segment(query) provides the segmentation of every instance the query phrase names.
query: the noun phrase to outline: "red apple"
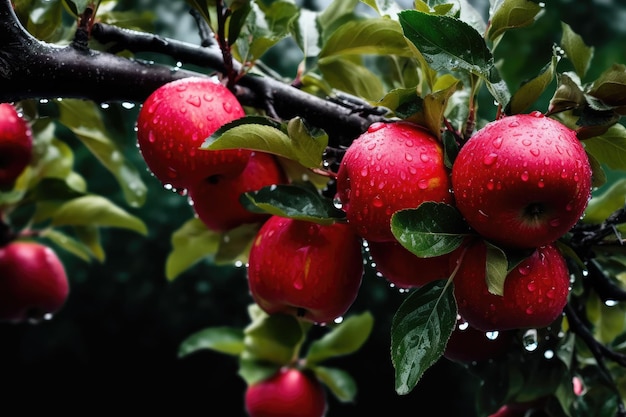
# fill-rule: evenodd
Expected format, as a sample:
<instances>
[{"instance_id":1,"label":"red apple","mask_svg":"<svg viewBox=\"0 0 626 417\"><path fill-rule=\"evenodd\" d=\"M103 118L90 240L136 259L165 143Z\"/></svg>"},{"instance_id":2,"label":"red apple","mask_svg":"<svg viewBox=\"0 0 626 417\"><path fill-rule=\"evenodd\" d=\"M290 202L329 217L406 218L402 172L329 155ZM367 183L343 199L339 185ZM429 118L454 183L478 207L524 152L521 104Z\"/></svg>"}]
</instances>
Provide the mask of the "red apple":
<instances>
[{"instance_id":1,"label":"red apple","mask_svg":"<svg viewBox=\"0 0 626 417\"><path fill-rule=\"evenodd\" d=\"M369 241L395 241L389 225L393 213L401 209L416 208L424 201L451 202L453 198L450 188L449 171L444 164L442 145L431 133L420 126L410 122L396 122L394 123L374 123L348 147L338 170L336 183L338 197L346 214L348 222L354 226L360 236Z\"/></svg>"},{"instance_id":2,"label":"red apple","mask_svg":"<svg viewBox=\"0 0 626 417\"><path fill-rule=\"evenodd\" d=\"M447 279L450 275L450 264L449 255L425 258L420 258L405 248L397 241L379 242L368 241L368 246L372 260L375 264L375 269L388 281L398 287L404 289L420 287L432 281L440 279Z\"/></svg>"},{"instance_id":3,"label":"red apple","mask_svg":"<svg viewBox=\"0 0 626 417\"><path fill-rule=\"evenodd\" d=\"M476 232L502 246L521 248L534 248L554 242L570 230L581 217L591 196L592 171L584 148L573 130L538 112L503 117L488 124L473 135L460 150L452 168L452 185L457 207L468 223Z\"/></svg>"},{"instance_id":4,"label":"red apple","mask_svg":"<svg viewBox=\"0 0 626 417\"><path fill-rule=\"evenodd\" d=\"M233 94L223 85L209 78L191 77L170 82L158 88L144 102L137 119L137 136L139 149L149 169L163 184L170 185L176 189L185 189L188 185L216 175L225 176L238 174L245 168L251 151L239 149L217 150L206 150L200 149L206 138L227 123L244 116L244 110Z\"/></svg>"},{"instance_id":5,"label":"red apple","mask_svg":"<svg viewBox=\"0 0 626 417\"><path fill-rule=\"evenodd\" d=\"M281 313L292 314L309 321L322 324L331 322L345 313L355 300L360 287L364 270L362 252L362 242L351 226L345 223L334 223L327 225L277 216L272 216L263 224L254 240L249 253L248 283L250 292L256 303L268 314Z\"/></svg>"},{"instance_id":6,"label":"red apple","mask_svg":"<svg viewBox=\"0 0 626 417\"><path fill-rule=\"evenodd\" d=\"M488 291L486 280L486 246L484 241L479 240L469 244L461 260L461 264L454 279L454 292L458 307L458 313L472 326L479 330L485 331L504 330L524 328L539 328L547 326L557 319L562 313L569 295L570 277L566 261L557 247L552 244L537 248L532 254L513 269L506 276L502 295L493 294ZM459 253L460 249L453 253Z\"/></svg>"},{"instance_id":7,"label":"red apple","mask_svg":"<svg viewBox=\"0 0 626 417\"><path fill-rule=\"evenodd\" d=\"M0 187L11 186L31 161L33 144L32 133L30 126L27 121L18 114L14 106L9 103L0 103Z\"/></svg>"},{"instance_id":8,"label":"red apple","mask_svg":"<svg viewBox=\"0 0 626 417\"><path fill-rule=\"evenodd\" d=\"M59 311L65 303L69 293L69 284L63 264L54 251L49 247L36 242L24 241L14 241L0 248L0 321L21 322L32 320L40 320Z\"/></svg>"},{"instance_id":9,"label":"red apple","mask_svg":"<svg viewBox=\"0 0 626 417\"><path fill-rule=\"evenodd\" d=\"M446 345L443 356L452 361L464 363L469 363L477 361L482 361L496 358L504 354L508 349L514 338L515 330L489 332L481 331L473 327L459 316L457 319L457 323Z\"/></svg>"},{"instance_id":10,"label":"red apple","mask_svg":"<svg viewBox=\"0 0 626 417\"><path fill-rule=\"evenodd\" d=\"M245 407L249 417L321 417L325 415L327 410L326 393L322 384L311 372L294 368L283 367L271 377L248 386L245 393Z\"/></svg>"},{"instance_id":11,"label":"red apple","mask_svg":"<svg viewBox=\"0 0 626 417\"><path fill-rule=\"evenodd\" d=\"M276 158L271 154L260 152L253 152L245 169L238 176L212 176L188 187L188 195L197 216L208 228L217 231L225 231L246 223L252 223L264 221L268 218L270 214L254 213L245 209L239 199L243 193L257 190L270 185L286 183L287 178Z\"/></svg>"}]
</instances>

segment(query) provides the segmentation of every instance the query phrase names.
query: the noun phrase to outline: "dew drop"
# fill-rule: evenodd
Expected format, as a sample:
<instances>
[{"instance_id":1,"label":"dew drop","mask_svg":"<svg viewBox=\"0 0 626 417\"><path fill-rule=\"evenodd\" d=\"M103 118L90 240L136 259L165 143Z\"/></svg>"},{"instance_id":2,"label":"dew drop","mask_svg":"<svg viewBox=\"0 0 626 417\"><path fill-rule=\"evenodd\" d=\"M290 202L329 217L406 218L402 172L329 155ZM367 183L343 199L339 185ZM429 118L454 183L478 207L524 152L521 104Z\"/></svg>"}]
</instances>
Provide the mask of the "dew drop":
<instances>
[{"instance_id":1,"label":"dew drop","mask_svg":"<svg viewBox=\"0 0 626 417\"><path fill-rule=\"evenodd\" d=\"M417 184L419 189L424 190L428 189L429 185L429 181L425 179L420 179Z\"/></svg>"},{"instance_id":2,"label":"dew drop","mask_svg":"<svg viewBox=\"0 0 626 417\"><path fill-rule=\"evenodd\" d=\"M500 149L502 145L503 141L503 139L502 137L498 137L493 140L493 144L496 149Z\"/></svg>"},{"instance_id":3,"label":"dew drop","mask_svg":"<svg viewBox=\"0 0 626 417\"><path fill-rule=\"evenodd\" d=\"M534 292L537 288L536 282L532 281L527 284L527 290L530 292Z\"/></svg>"},{"instance_id":4,"label":"dew drop","mask_svg":"<svg viewBox=\"0 0 626 417\"><path fill-rule=\"evenodd\" d=\"M554 218L549 221L550 226L555 227L559 227L561 223L561 222L559 218Z\"/></svg>"},{"instance_id":5,"label":"dew drop","mask_svg":"<svg viewBox=\"0 0 626 417\"><path fill-rule=\"evenodd\" d=\"M491 178L487 184L487 189L491 191L492 190L495 188L494 182L493 178L492 180Z\"/></svg>"},{"instance_id":6,"label":"dew drop","mask_svg":"<svg viewBox=\"0 0 626 417\"><path fill-rule=\"evenodd\" d=\"M544 117L543 113L540 112L535 110L530 113L531 116L538 118L542 118Z\"/></svg>"},{"instance_id":7,"label":"dew drop","mask_svg":"<svg viewBox=\"0 0 626 417\"><path fill-rule=\"evenodd\" d=\"M545 187L545 183L543 179L540 179L537 184L537 185L539 188L543 188Z\"/></svg>"},{"instance_id":8,"label":"dew drop","mask_svg":"<svg viewBox=\"0 0 626 417\"><path fill-rule=\"evenodd\" d=\"M223 108L226 113L231 113L233 109L231 103L225 101L224 103L223 101Z\"/></svg>"},{"instance_id":9,"label":"dew drop","mask_svg":"<svg viewBox=\"0 0 626 417\"><path fill-rule=\"evenodd\" d=\"M491 154L486 155L483 160L484 165L489 166L493 165L497 160L498 156L498 155L494 153L489 153Z\"/></svg>"},{"instance_id":10,"label":"dew drop","mask_svg":"<svg viewBox=\"0 0 626 417\"><path fill-rule=\"evenodd\" d=\"M530 152L533 156L537 157L541 154L540 153L539 149L535 148L534 148L530 150Z\"/></svg>"},{"instance_id":11,"label":"dew drop","mask_svg":"<svg viewBox=\"0 0 626 417\"><path fill-rule=\"evenodd\" d=\"M367 130L371 133L375 132L385 127L385 124L382 122L375 122L369 126Z\"/></svg>"},{"instance_id":12,"label":"dew drop","mask_svg":"<svg viewBox=\"0 0 626 417\"><path fill-rule=\"evenodd\" d=\"M426 163L427 162L430 160L429 156L425 153L421 153L420 155L420 159L421 161Z\"/></svg>"},{"instance_id":13,"label":"dew drop","mask_svg":"<svg viewBox=\"0 0 626 417\"><path fill-rule=\"evenodd\" d=\"M527 276L530 272L531 267L530 266L529 264L525 264L527 265L522 265L518 267L518 272L521 274L519 275Z\"/></svg>"},{"instance_id":14,"label":"dew drop","mask_svg":"<svg viewBox=\"0 0 626 417\"><path fill-rule=\"evenodd\" d=\"M522 342L524 349L530 352L536 350L538 347L537 334L537 330L535 329L528 329L524 334L522 340Z\"/></svg>"},{"instance_id":15,"label":"dew drop","mask_svg":"<svg viewBox=\"0 0 626 417\"><path fill-rule=\"evenodd\" d=\"M520 175L521 180L525 182L529 180L529 175L528 171L524 171L521 175L521 177Z\"/></svg>"},{"instance_id":16,"label":"dew drop","mask_svg":"<svg viewBox=\"0 0 626 417\"><path fill-rule=\"evenodd\" d=\"M519 126L520 125L518 121L512 121L509 125L509 127L514 128Z\"/></svg>"},{"instance_id":17,"label":"dew drop","mask_svg":"<svg viewBox=\"0 0 626 417\"><path fill-rule=\"evenodd\" d=\"M405 159L406 161L410 162L414 159L413 158L412 154L408 153L405 153Z\"/></svg>"},{"instance_id":18,"label":"dew drop","mask_svg":"<svg viewBox=\"0 0 626 417\"><path fill-rule=\"evenodd\" d=\"M377 195L373 200L372 203L373 206L378 208L382 207L384 203L380 197L380 196Z\"/></svg>"},{"instance_id":19,"label":"dew drop","mask_svg":"<svg viewBox=\"0 0 626 417\"><path fill-rule=\"evenodd\" d=\"M530 146L532 143L533 142L529 139L523 139L522 142L523 145L526 146Z\"/></svg>"}]
</instances>

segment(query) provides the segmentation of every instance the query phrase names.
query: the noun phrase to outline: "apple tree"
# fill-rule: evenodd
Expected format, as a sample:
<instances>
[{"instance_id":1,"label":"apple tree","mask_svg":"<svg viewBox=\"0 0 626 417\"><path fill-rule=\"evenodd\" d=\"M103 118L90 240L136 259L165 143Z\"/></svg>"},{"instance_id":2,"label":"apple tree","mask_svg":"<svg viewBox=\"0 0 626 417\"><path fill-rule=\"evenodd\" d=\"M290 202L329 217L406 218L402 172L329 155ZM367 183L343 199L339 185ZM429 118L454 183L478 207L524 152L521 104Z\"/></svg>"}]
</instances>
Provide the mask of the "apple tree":
<instances>
[{"instance_id":1,"label":"apple tree","mask_svg":"<svg viewBox=\"0 0 626 417\"><path fill-rule=\"evenodd\" d=\"M182 281L199 262L246 271L247 291L237 295L248 321L242 325L226 321L183 336L177 349L180 360L200 351L212 351L232 361L245 387L245 411L249 415L333 415L333 405L357 402L361 382L340 365L359 352L375 330L387 325L389 355L368 360L394 368L391 384L398 398L419 390L427 371L448 360L479 381L470 414L483 417L497 415L626 416L626 65L612 58L602 60L602 45L590 45L578 29L562 20L547 29L554 35L549 45L518 35L557 12L549 4L529 0L338 0L312 3L292 0L189 0L161 5L182 10L190 27L152 21L156 18L145 6L124 1L0 1L0 101L16 110L0 114L0 319L17 326L53 319L59 308L59 290L46 299L46 281L71 278L79 263L53 273L44 263L57 253L104 265L111 246L126 242L107 242L106 230L121 229L148 243L153 224L137 212L151 196L174 198L190 206L170 237L167 257L157 261L168 282ZM369 280L401 298L391 312L355 308ZM116 190L94 189L88 168L74 165L79 153L115 180ZM127 126L106 111L113 106L137 110L130 147L115 138ZM528 62L515 59L526 47L533 51ZM38 256L24 251L35 242Z\"/></svg>"}]
</instances>

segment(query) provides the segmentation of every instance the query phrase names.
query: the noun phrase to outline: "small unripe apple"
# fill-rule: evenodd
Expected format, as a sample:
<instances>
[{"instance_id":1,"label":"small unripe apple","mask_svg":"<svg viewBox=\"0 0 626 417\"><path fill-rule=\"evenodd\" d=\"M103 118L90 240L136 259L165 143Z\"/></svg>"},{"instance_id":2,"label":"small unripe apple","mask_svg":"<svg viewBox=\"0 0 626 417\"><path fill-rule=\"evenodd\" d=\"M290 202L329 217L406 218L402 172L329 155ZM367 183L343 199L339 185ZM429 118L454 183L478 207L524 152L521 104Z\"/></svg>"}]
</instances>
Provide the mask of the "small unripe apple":
<instances>
[{"instance_id":1,"label":"small unripe apple","mask_svg":"<svg viewBox=\"0 0 626 417\"><path fill-rule=\"evenodd\" d=\"M505 279L502 295L490 293L486 283L486 244L479 240L469 244L464 255L460 260L461 264L454 279L454 292L458 307L458 313L472 326L483 331L505 330L527 328L539 328L548 326L561 315L568 299L570 284L570 276L566 260L556 246L551 244L537 248L532 254L509 272ZM464 249L458 249L455 254Z\"/></svg>"},{"instance_id":2,"label":"small unripe apple","mask_svg":"<svg viewBox=\"0 0 626 417\"><path fill-rule=\"evenodd\" d=\"M209 78L191 77L170 82L158 88L144 102L138 115L137 124L137 136L139 149L149 169L163 184L171 186L176 189L186 189L187 186L215 175L226 176L239 174L245 167L251 151L240 149L216 150L204 150L200 149L206 139L225 124L245 116L244 110L232 92L220 83Z\"/></svg>"},{"instance_id":3,"label":"small unripe apple","mask_svg":"<svg viewBox=\"0 0 626 417\"><path fill-rule=\"evenodd\" d=\"M429 201L450 203L453 199L450 189L449 171L444 164L443 150L440 142L427 130L416 124L402 121L393 123L375 123L365 132L351 143L343 157L337 175L337 194L349 223L355 227L359 235L368 241L395 241L390 224L392 215L400 209L417 208L421 203Z\"/></svg>"},{"instance_id":4,"label":"small unripe apple","mask_svg":"<svg viewBox=\"0 0 626 417\"><path fill-rule=\"evenodd\" d=\"M248 281L250 293L259 307L269 314L281 313L295 315L305 320L320 324L329 323L346 313L356 298L361 284L364 270L362 251L362 241L355 233L353 228L345 223L334 223L327 225L277 216L272 216L263 224L253 242L249 255Z\"/></svg>"},{"instance_id":5,"label":"small unripe apple","mask_svg":"<svg viewBox=\"0 0 626 417\"><path fill-rule=\"evenodd\" d=\"M0 187L11 186L31 161L33 142L31 128L27 121L18 114L14 106L9 103L0 103Z\"/></svg>"},{"instance_id":6,"label":"small unripe apple","mask_svg":"<svg viewBox=\"0 0 626 417\"><path fill-rule=\"evenodd\" d=\"M193 209L197 216L209 229L217 231L225 231L246 223L253 223L263 221L269 218L269 214L255 213L245 209L239 199L243 193L260 189L266 186L287 183L287 178L279 163L272 154L260 152L253 152L244 170L238 176L223 176L215 175L193 184L188 187L188 196L193 205Z\"/></svg>"},{"instance_id":7,"label":"small unripe apple","mask_svg":"<svg viewBox=\"0 0 626 417\"><path fill-rule=\"evenodd\" d=\"M65 303L69 293L69 282L63 264L51 247L36 242L24 241L14 241L0 248L0 320L11 322L37 321L59 311Z\"/></svg>"},{"instance_id":8,"label":"small unripe apple","mask_svg":"<svg viewBox=\"0 0 626 417\"><path fill-rule=\"evenodd\" d=\"M459 316L455 327L446 345L443 356L450 360L463 363L468 363L487 360L496 358L504 354L508 349L514 338L515 332L514 330L487 332L476 329Z\"/></svg>"},{"instance_id":9,"label":"small unripe apple","mask_svg":"<svg viewBox=\"0 0 626 417\"><path fill-rule=\"evenodd\" d=\"M323 417L327 410L327 402L325 389L319 380L310 371L300 370L295 368L283 367L275 374L269 378L248 386L245 393L245 407L249 417Z\"/></svg>"},{"instance_id":10,"label":"small unripe apple","mask_svg":"<svg viewBox=\"0 0 626 417\"><path fill-rule=\"evenodd\" d=\"M473 135L461 148L453 164L452 173L452 183L456 205L470 226L481 235L497 244L517 248L534 248L554 242L568 232L580 219L591 196L592 170L584 148L574 131L557 121L538 112L503 117L488 124Z\"/></svg>"},{"instance_id":11,"label":"small unripe apple","mask_svg":"<svg viewBox=\"0 0 626 417\"><path fill-rule=\"evenodd\" d=\"M426 258L420 258L405 248L397 241L390 241L386 242L367 242L372 260L375 264L375 269L388 281L400 289L416 288L438 279L447 279L450 275L450 255L445 255Z\"/></svg>"}]
</instances>

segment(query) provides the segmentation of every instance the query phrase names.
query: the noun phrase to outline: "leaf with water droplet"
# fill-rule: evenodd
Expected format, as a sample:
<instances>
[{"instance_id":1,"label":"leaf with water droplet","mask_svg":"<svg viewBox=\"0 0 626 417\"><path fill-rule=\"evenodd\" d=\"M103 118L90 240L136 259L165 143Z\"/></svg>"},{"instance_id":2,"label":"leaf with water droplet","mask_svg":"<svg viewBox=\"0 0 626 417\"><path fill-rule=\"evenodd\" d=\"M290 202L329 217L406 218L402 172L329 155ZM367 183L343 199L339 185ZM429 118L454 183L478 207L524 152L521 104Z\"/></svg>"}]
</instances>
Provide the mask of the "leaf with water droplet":
<instances>
[{"instance_id":1,"label":"leaf with water droplet","mask_svg":"<svg viewBox=\"0 0 626 417\"><path fill-rule=\"evenodd\" d=\"M446 286L447 281L439 280L430 283L413 291L402 303L393 317L391 329L391 350L392 360L395 370L395 388L397 393L401 395L408 394L417 384L425 372L442 356L449 338L456 324L457 306L451 286Z\"/></svg>"},{"instance_id":2,"label":"leaf with water droplet","mask_svg":"<svg viewBox=\"0 0 626 417\"><path fill-rule=\"evenodd\" d=\"M267 213L302 220L307 220L322 224L330 224L345 219L345 212L335 207L332 200L322 196L315 186L308 182L304 183L281 184L263 187L262 189L246 193L240 198L242 205L249 211L261 213Z\"/></svg>"},{"instance_id":3,"label":"leaf with water droplet","mask_svg":"<svg viewBox=\"0 0 626 417\"><path fill-rule=\"evenodd\" d=\"M490 23L487 35L488 39L495 41L503 35L507 30L524 27L532 24L539 13L543 8L535 2L524 0L499 1L491 10Z\"/></svg>"},{"instance_id":4,"label":"leaf with water droplet","mask_svg":"<svg viewBox=\"0 0 626 417\"><path fill-rule=\"evenodd\" d=\"M469 233L469 229L463 217L454 206L445 203L425 202L415 209L406 209L398 211L392 215L391 224L391 231L400 244L419 257L432 257L449 253L458 247Z\"/></svg>"}]
</instances>

